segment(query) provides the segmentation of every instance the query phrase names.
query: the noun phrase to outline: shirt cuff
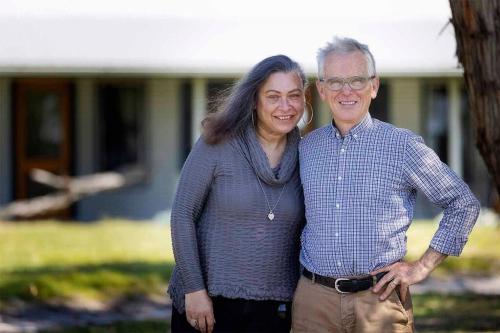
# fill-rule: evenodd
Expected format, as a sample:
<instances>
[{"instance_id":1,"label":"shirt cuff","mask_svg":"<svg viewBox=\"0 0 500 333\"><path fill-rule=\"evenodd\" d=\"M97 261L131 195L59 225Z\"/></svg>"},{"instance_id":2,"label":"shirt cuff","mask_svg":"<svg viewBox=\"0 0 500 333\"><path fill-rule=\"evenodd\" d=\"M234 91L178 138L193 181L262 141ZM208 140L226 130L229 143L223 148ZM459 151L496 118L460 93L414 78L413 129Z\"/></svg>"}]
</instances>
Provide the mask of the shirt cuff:
<instances>
[{"instance_id":1,"label":"shirt cuff","mask_svg":"<svg viewBox=\"0 0 500 333\"><path fill-rule=\"evenodd\" d=\"M468 239L468 235L450 235L448 231L438 231L434 236L431 242L430 246L436 251L449 256L459 256L463 250Z\"/></svg>"}]
</instances>

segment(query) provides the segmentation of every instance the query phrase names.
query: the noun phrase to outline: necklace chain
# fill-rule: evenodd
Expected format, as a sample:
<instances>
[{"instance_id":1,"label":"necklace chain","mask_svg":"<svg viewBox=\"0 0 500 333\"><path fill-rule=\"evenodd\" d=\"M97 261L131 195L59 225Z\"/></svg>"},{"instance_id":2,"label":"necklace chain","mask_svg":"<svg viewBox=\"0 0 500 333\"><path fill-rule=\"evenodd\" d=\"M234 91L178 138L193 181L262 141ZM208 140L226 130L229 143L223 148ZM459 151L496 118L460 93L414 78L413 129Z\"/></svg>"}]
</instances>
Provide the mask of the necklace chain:
<instances>
[{"instance_id":1,"label":"necklace chain","mask_svg":"<svg viewBox=\"0 0 500 333\"><path fill-rule=\"evenodd\" d=\"M286 186L288 184L286 183L284 184L281 190L278 198L272 209L266 194L263 188L260 178L256 174L258 182L262 191L268 207L269 211L268 215L267 216L270 221L272 221L274 218L274 210L279 202Z\"/></svg>"}]
</instances>

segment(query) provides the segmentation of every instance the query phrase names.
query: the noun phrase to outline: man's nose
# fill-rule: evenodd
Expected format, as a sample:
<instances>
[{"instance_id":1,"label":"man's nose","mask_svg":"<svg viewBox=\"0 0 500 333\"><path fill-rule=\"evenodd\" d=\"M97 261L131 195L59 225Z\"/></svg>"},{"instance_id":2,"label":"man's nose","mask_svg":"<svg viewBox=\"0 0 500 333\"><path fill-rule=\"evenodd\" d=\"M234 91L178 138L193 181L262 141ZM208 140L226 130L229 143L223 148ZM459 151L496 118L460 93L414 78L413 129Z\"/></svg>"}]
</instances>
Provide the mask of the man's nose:
<instances>
[{"instance_id":1,"label":"man's nose","mask_svg":"<svg viewBox=\"0 0 500 333\"><path fill-rule=\"evenodd\" d=\"M343 82L343 85L341 91L344 93L351 93L353 90L348 82L344 81L346 82Z\"/></svg>"}]
</instances>

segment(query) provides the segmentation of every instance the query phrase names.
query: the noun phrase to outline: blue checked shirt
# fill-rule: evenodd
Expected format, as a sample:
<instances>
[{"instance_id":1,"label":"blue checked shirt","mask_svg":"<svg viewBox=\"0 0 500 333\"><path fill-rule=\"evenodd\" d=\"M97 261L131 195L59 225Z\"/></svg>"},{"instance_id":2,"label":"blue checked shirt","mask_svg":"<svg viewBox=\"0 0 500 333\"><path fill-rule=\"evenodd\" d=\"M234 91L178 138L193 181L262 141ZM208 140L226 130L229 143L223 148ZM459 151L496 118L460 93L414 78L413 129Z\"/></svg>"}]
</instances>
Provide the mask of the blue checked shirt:
<instances>
[{"instance_id":1,"label":"blue checked shirt","mask_svg":"<svg viewBox=\"0 0 500 333\"><path fill-rule=\"evenodd\" d=\"M301 241L302 245L300 257L301 264L310 271L321 275L335 277L349 277L365 275L374 270L401 260L406 253L406 232L412 221L417 189L421 190L432 202L444 210L444 215L430 245L435 250L443 254L459 256L479 213L480 205L466 184L448 167L444 164L432 150L424 144L422 138L407 130L373 119L368 115L343 138L334 126L329 125L316 130L302 140L299 148L300 156L300 173L304 191L307 223L303 231Z\"/></svg>"}]
</instances>

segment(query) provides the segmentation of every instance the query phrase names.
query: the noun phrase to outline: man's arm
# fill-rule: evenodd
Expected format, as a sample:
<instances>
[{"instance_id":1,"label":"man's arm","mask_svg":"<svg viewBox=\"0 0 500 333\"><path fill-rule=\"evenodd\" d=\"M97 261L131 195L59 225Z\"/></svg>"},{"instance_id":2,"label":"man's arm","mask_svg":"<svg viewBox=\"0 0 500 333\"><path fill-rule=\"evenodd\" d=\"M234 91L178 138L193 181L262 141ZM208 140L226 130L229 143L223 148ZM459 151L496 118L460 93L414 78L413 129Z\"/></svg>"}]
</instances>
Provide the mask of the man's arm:
<instances>
[{"instance_id":1,"label":"man's arm","mask_svg":"<svg viewBox=\"0 0 500 333\"><path fill-rule=\"evenodd\" d=\"M424 144L422 138L415 136L408 138L405 150L403 173L403 183L408 190L421 190L428 199L435 205L443 209L443 215L438 228L431 241L430 247L440 253L453 256L459 256L477 219L480 208L480 203L463 180L444 163L440 160L435 152Z\"/></svg>"},{"instance_id":2,"label":"man's arm","mask_svg":"<svg viewBox=\"0 0 500 333\"><path fill-rule=\"evenodd\" d=\"M404 184L408 190L420 189L431 202L444 210L442 219L428 249L420 259L414 262L398 262L373 272L373 274L384 271L388 272L374 288L374 292L380 293L384 285L389 284L380 297L382 300L387 298L397 285L400 285L400 294L403 301L406 297L408 287L423 280L449 255L457 256L461 253L479 213L480 205L466 184L445 164L441 161L434 151L425 145L420 137L413 136L408 138L405 150L403 171L404 177Z\"/></svg>"}]
</instances>

